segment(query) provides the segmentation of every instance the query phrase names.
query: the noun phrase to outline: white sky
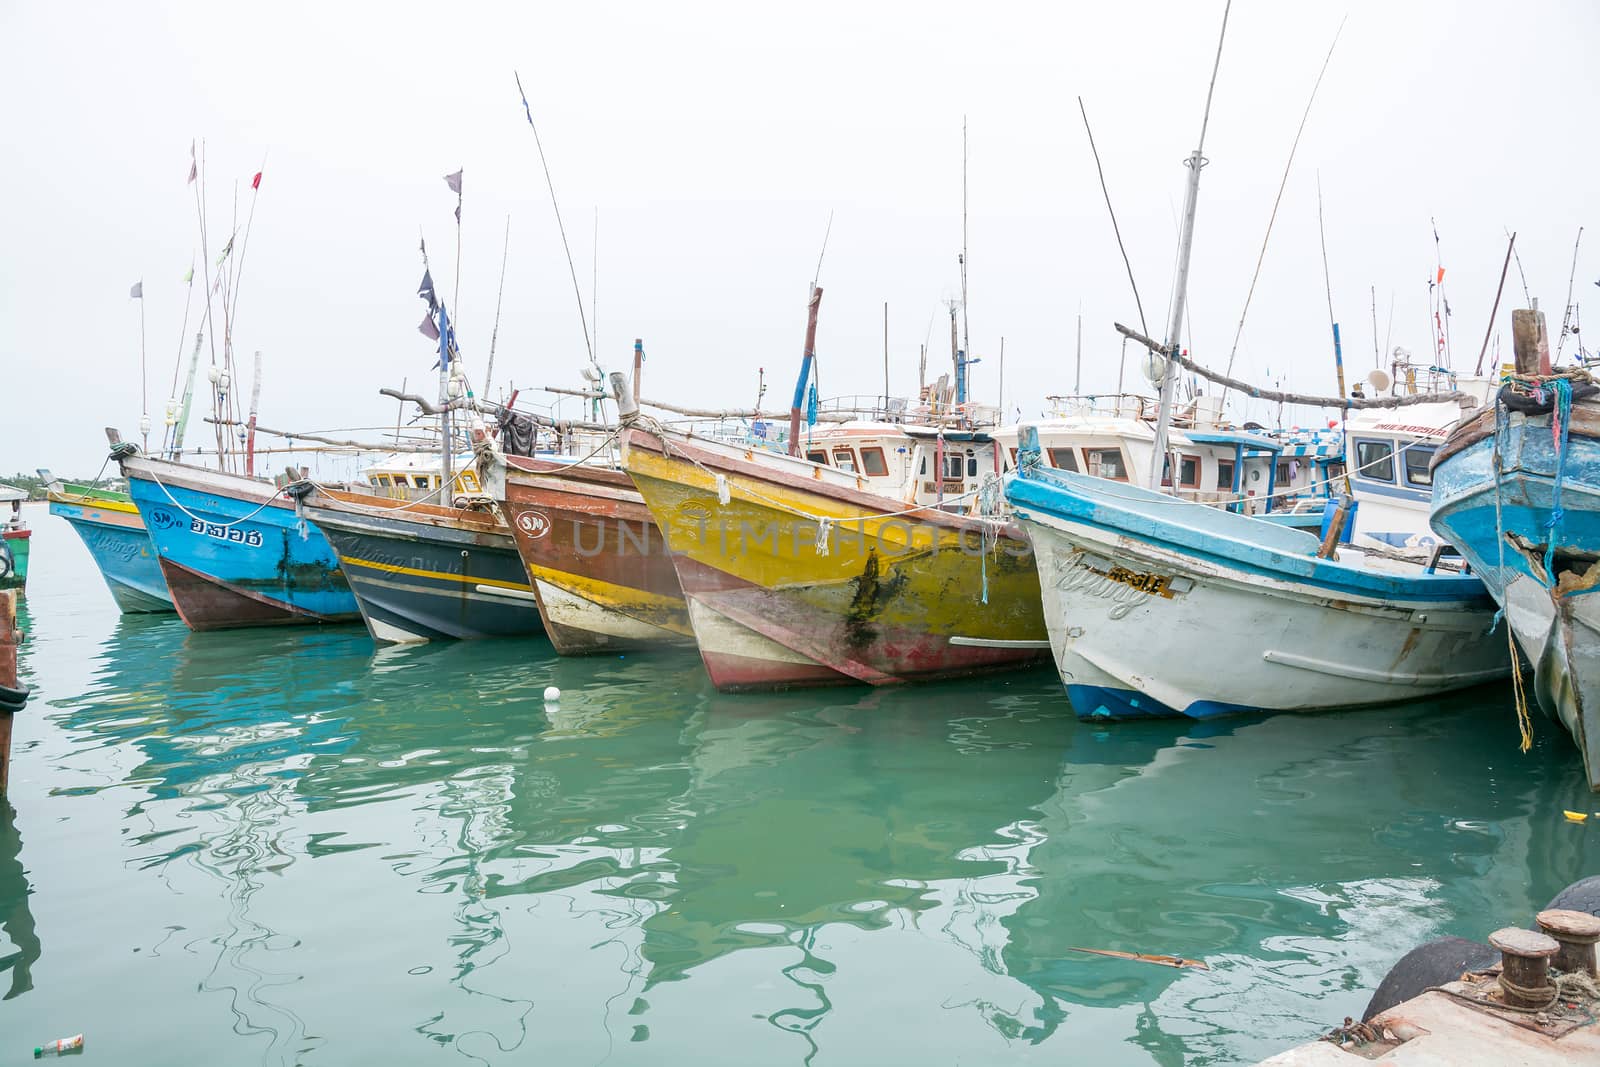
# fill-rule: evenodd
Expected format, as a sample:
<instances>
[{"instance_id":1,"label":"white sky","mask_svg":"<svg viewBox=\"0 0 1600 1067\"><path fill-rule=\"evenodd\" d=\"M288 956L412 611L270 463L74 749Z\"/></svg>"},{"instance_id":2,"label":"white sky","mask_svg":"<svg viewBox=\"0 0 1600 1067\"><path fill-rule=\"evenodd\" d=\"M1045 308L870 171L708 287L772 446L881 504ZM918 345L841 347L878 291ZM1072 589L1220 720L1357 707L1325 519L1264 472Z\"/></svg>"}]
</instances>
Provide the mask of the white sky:
<instances>
[{"instance_id":1,"label":"white sky","mask_svg":"<svg viewBox=\"0 0 1600 1067\"><path fill-rule=\"evenodd\" d=\"M1195 144L1223 4L748 4L52 3L0 1L0 97L7 101L0 188L0 469L91 475L104 457L103 425L134 436L140 413L139 308L127 289L144 279L151 412L158 428L180 348L185 269L200 258L188 144L204 140L213 259L229 229L233 195L267 159L240 295L234 340L245 376L252 350L265 353L261 422L298 431L392 423L396 406L375 391L402 381L432 394L430 343L417 333L420 224L443 295L455 285L453 199L441 176L466 170L459 337L475 383L483 381L506 214L513 216L495 386L575 385L584 354L571 282L511 71L520 70L548 155L587 303L598 209L598 344L606 369L627 368L634 336L646 340L645 395L686 403L749 406L765 366L769 408L787 408L803 338L805 297L831 211L818 346L823 396L882 391L882 303L888 301L892 391L915 390L918 345L930 341L930 378L948 367L948 325L940 301L959 292L962 115L970 122L969 283L975 398L996 400L1002 335L1008 405L1037 415L1043 394L1071 390L1076 313L1083 308L1085 391L1115 388L1120 341L1111 323L1137 321L1076 105L1085 97L1152 332L1163 331L1187 154ZM1317 393L1335 389L1316 218L1320 172L1333 290L1348 366L1364 374L1374 363L1369 286L1376 287L1379 342L1405 346L1426 354L1434 217L1443 243L1456 367L1472 365L1481 344L1510 227L1531 287L1558 329L1577 227L1591 224L1600 157L1586 119L1597 99L1600 4L1570 3L1353 3L1292 171L1234 368L1241 376ZM1344 8L1242 0L1233 6L1208 138L1190 290L1194 354L1215 367L1225 364L1291 140ZM1588 235L1573 297L1599 308L1600 233ZM1524 301L1514 265L1498 326ZM1263 405L1233 415L1270 419Z\"/></svg>"}]
</instances>

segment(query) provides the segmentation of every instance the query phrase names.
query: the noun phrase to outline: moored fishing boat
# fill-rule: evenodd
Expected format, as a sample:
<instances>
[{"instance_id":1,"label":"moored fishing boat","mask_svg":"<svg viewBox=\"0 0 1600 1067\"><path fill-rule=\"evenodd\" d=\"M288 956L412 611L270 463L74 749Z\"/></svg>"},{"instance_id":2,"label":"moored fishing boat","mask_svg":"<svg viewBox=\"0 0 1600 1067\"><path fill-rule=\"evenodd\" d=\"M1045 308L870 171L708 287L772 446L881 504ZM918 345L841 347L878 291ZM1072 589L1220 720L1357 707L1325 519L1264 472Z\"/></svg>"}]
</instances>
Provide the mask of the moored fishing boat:
<instances>
[{"instance_id":1,"label":"moored fishing boat","mask_svg":"<svg viewBox=\"0 0 1600 1067\"><path fill-rule=\"evenodd\" d=\"M373 639L381 643L409 643L438 639L537 635L543 631L535 598L507 525L489 508L454 507L319 486L303 499L304 515L328 538Z\"/></svg>"},{"instance_id":2,"label":"moored fishing boat","mask_svg":"<svg viewBox=\"0 0 1600 1067\"><path fill-rule=\"evenodd\" d=\"M80 536L106 583L121 613L172 612L174 605L154 547L137 508L128 493L56 481L48 489L49 512L66 520Z\"/></svg>"},{"instance_id":3,"label":"moored fishing boat","mask_svg":"<svg viewBox=\"0 0 1600 1067\"><path fill-rule=\"evenodd\" d=\"M1006 487L1007 498L1032 537L1053 653L1070 701L1081 719L1184 715L1199 718L1249 711L1306 711L1383 703L1462 688L1504 676L1510 668L1503 641L1488 634L1494 606L1479 579L1347 548L1350 558L1332 558L1333 535L1322 542L1303 532L1145 490L1038 465L1036 439Z\"/></svg>"},{"instance_id":4,"label":"moored fishing boat","mask_svg":"<svg viewBox=\"0 0 1600 1067\"><path fill-rule=\"evenodd\" d=\"M502 505L523 566L536 594L548 636L560 655L576 655L692 643L693 635L679 581L661 533L629 476L621 470L577 461L506 455L488 460L503 470Z\"/></svg>"},{"instance_id":5,"label":"moored fishing boat","mask_svg":"<svg viewBox=\"0 0 1600 1067\"><path fill-rule=\"evenodd\" d=\"M132 443L117 443L113 451L155 549L176 610L192 630L211 630L250 626L355 621L359 616L358 607L327 538L296 514L292 499L270 481L143 456Z\"/></svg>"},{"instance_id":6,"label":"moored fishing boat","mask_svg":"<svg viewBox=\"0 0 1600 1067\"><path fill-rule=\"evenodd\" d=\"M723 690L864 682L877 685L951 677L1019 666L1038 660L1045 646L1045 632L1028 542L1016 525L978 515L979 473L998 467L997 445L986 432L924 430L910 452L911 502L884 493L866 474L669 430L656 424L636 423L623 430L624 464L667 540L688 605L695 638L714 685ZM973 488L944 497L944 487L958 463Z\"/></svg>"},{"instance_id":7,"label":"moored fishing boat","mask_svg":"<svg viewBox=\"0 0 1600 1067\"><path fill-rule=\"evenodd\" d=\"M1586 370L1555 372L1551 370L1542 312L1517 310L1514 315L1518 373L1510 376L1491 405L1458 422L1434 457L1431 522L1440 535L1460 549L1503 609L1505 622L1534 669L1533 691L1541 708L1569 731L1582 755L1590 787L1600 793L1600 599L1591 595L1600 584L1600 395Z\"/></svg>"},{"instance_id":8,"label":"moored fishing boat","mask_svg":"<svg viewBox=\"0 0 1600 1067\"><path fill-rule=\"evenodd\" d=\"M29 498L27 492L8 485L0 485L0 505L9 504L10 516L0 518L0 589L25 589L29 565L31 530L21 516L21 504Z\"/></svg>"}]
</instances>

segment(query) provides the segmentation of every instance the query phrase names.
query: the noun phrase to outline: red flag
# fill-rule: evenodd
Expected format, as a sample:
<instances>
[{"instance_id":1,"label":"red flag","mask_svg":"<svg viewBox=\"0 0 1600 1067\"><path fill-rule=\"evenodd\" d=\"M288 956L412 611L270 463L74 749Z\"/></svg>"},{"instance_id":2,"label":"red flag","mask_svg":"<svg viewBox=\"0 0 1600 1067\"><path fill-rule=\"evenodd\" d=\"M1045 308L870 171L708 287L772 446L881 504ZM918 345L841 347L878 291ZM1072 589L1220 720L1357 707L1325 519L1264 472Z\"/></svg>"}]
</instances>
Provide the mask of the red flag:
<instances>
[{"instance_id":1,"label":"red flag","mask_svg":"<svg viewBox=\"0 0 1600 1067\"><path fill-rule=\"evenodd\" d=\"M1441 284L1445 275L1445 267L1439 266L1437 273L1436 284Z\"/></svg>"},{"instance_id":2,"label":"red flag","mask_svg":"<svg viewBox=\"0 0 1600 1067\"><path fill-rule=\"evenodd\" d=\"M262 172L256 172L252 181L252 189L258 190L262 177Z\"/></svg>"}]
</instances>

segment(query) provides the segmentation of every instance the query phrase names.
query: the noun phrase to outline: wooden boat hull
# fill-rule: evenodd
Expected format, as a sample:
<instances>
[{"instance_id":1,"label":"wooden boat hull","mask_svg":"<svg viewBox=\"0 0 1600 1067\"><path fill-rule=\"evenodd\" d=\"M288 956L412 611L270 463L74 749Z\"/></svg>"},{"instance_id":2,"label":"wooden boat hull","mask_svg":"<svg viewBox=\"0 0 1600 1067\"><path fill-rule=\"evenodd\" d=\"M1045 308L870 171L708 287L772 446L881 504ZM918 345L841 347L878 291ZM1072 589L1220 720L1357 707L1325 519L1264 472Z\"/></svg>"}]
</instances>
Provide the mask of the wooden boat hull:
<instances>
[{"instance_id":1,"label":"wooden boat hull","mask_svg":"<svg viewBox=\"0 0 1600 1067\"><path fill-rule=\"evenodd\" d=\"M1475 577L1442 574L1414 577L1317 559L1315 538L1257 520L1063 472L1034 471L1010 479L1006 495L1033 537L1052 651L1077 716L1088 720L1180 716L1204 719L1233 713L1325 710L1413 699L1487 682L1509 673L1506 643L1488 634L1494 604Z\"/></svg>"},{"instance_id":2,"label":"wooden boat hull","mask_svg":"<svg viewBox=\"0 0 1600 1067\"><path fill-rule=\"evenodd\" d=\"M1042 658L1045 630L1030 548L1018 528L1002 528L997 541L986 546L980 521L929 509L887 518L876 517L902 508L880 496L838 483L854 476L732 445L632 429L625 432L625 465L669 543L701 654L714 685L725 691L863 683L879 685L962 676L1025 666ZM830 520L825 553L819 550L819 517ZM727 503L719 502L719 479L726 487Z\"/></svg>"},{"instance_id":3,"label":"wooden boat hull","mask_svg":"<svg viewBox=\"0 0 1600 1067\"><path fill-rule=\"evenodd\" d=\"M105 581L120 611L124 613L161 613L175 610L156 552L136 507L127 495L96 490L92 494L52 491L49 495L49 512L66 520L81 538Z\"/></svg>"},{"instance_id":4,"label":"wooden boat hull","mask_svg":"<svg viewBox=\"0 0 1600 1067\"><path fill-rule=\"evenodd\" d=\"M1545 712L1568 730L1581 753L1591 789L1600 792L1600 598L1591 595L1600 584L1600 403L1580 401L1572 406L1568 450L1564 470L1551 434L1551 414L1502 413L1498 428L1494 406L1459 425L1435 460L1432 524L1467 558L1503 609L1506 622L1534 669L1533 691ZM1559 469L1561 473L1561 517L1548 570L1545 563Z\"/></svg>"},{"instance_id":5,"label":"wooden boat hull","mask_svg":"<svg viewBox=\"0 0 1600 1067\"><path fill-rule=\"evenodd\" d=\"M686 645L694 641L686 606L663 536L627 475L621 471L574 467L526 457L508 457L503 505L516 547L536 594L548 636L559 655L579 655Z\"/></svg>"},{"instance_id":6,"label":"wooden boat hull","mask_svg":"<svg viewBox=\"0 0 1600 1067\"><path fill-rule=\"evenodd\" d=\"M193 630L202 631L254 626L345 622L359 619L358 606L340 569L335 552L322 533L298 517L283 495L267 482L140 456L120 460L130 493L155 547L176 611Z\"/></svg>"},{"instance_id":7,"label":"wooden boat hull","mask_svg":"<svg viewBox=\"0 0 1600 1067\"><path fill-rule=\"evenodd\" d=\"M5 557L0 566L0 589L25 589L28 572L30 552L31 530L25 528L0 530L0 535L5 551Z\"/></svg>"},{"instance_id":8,"label":"wooden boat hull","mask_svg":"<svg viewBox=\"0 0 1600 1067\"><path fill-rule=\"evenodd\" d=\"M493 514L319 488L305 503L304 514L330 541L371 635L379 643L415 643L433 640L531 636L544 632L536 600L508 529Z\"/></svg>"}]
</instances>

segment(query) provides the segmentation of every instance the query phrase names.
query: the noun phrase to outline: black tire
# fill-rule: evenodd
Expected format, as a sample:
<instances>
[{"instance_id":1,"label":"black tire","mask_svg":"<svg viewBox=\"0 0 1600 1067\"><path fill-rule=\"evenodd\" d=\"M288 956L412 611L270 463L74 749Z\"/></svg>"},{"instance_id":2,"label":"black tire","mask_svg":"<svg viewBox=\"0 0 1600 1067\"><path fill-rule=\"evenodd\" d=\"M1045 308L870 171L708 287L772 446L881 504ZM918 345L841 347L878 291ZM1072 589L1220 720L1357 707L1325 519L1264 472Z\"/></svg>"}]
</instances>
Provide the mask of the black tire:
<instances>
[{"instance_id":1,"label":"black tire","mask_svg":"<svg viewBox=\"0 0 1600 1067\"><path fill-rule=\"evenodd\" d=\"M1585 878L1573 883L1556 895L1544 910L1565 909L1584 912L1600 918L1600 875Z\"/></svg>"},{"instance_id":2,"label":"black tire","mask_svg":"<svg viewBox=\"0 0 1600 1067\"><path fill-rule=\"evenodd\" d=\"M1373 995L1362 1017L1365 1022L1378 1014L1419 995L1429 988L1459 979L1464 971L1480 971L1500 960L1500 953L1487 945L1456 937L1445 937L1423 944L1405 955L1389 970Z\"/></svg>"}]
</instances>

